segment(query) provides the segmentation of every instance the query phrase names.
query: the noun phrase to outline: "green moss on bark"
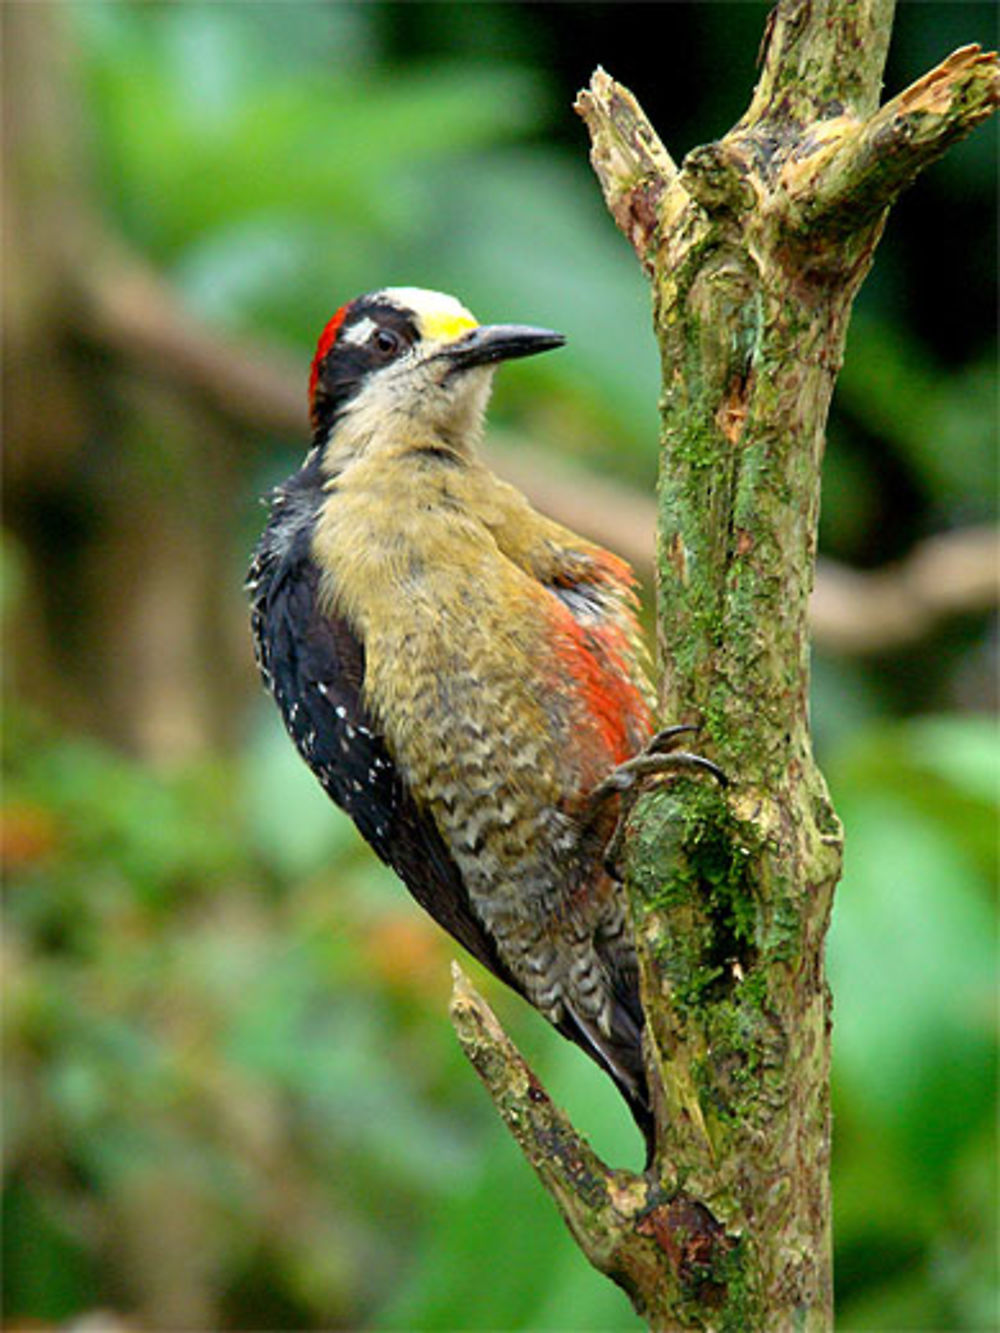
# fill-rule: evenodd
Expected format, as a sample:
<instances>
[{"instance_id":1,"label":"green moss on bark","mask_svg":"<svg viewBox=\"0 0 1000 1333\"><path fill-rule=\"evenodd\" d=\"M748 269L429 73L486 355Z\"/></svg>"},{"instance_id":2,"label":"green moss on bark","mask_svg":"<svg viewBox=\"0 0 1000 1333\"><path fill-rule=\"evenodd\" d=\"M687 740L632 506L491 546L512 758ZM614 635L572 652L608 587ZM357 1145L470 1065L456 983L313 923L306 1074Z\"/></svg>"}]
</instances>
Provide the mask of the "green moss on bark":
<instances>
[{"instance_id":1,"label":"green moss on bark","mask_svg":"<svg viewBox=\"0 0 1000 1333\"><path fill-rule=\"evenodd\" d=\"M892 0L779 0L765 39L762 74L748 113L729 135L690 154L679 172L632 96L599 70L578 103L592 134L594 164L612 212L651 277L663 377L657 573L663 721L700 722L698 742L730 775L725 791L705 777L662 782L635 804L624 857L646 1013L646 1044L657 1136L654 1166L641 1177L606 1168L552 1106L532 1075L460 994L468 1047L506 1119L591 1261L623 1287L653 1329L828 1329L831 1318L829 1155L829 995L823 973L823 944L841 856L841 830L809 748L807 604L812 582L825 421L852 299L868 267L892 196L924 164L1000 102L996 58L965 47L877 113L879 79L891 25Z\"/></svg>"}]
</instances>

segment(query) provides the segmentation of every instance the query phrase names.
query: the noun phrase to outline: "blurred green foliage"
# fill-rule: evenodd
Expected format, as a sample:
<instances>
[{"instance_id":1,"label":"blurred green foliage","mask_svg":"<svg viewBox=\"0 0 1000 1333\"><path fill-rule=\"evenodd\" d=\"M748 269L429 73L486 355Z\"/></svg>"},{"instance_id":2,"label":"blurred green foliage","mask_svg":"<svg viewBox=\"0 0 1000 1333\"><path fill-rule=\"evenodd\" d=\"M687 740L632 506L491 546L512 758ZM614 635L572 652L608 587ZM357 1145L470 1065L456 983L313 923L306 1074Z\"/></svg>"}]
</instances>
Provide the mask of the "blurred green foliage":
<instances>
[{"instance_id":1,"label":"blurred green foliage","mask_svg":"<svg viewBox=\"0 0 1000 1333\"><path fill-rule=\"evenodd\" d=\"M5 851L8 869L5 1298L9 1311L53 1320L110 1300L162 1314L160 1326L458 1328L600 1329L637 1326L619 1293L587 1268L460 1059L444 1016L449 945L370 859L269 722L239 760L158 777L94 744L60 739L15 716L7 729ZM999 774L995 737L972 719L931 717L878 725L834 749L827 770L851 839L829 956L836 1003L835 1194L843 1327L986 1329L994 1309L992 1160L996 1043L992 882ZM493 997L545 1078L609 1157L636 1165L640 1148L610 1085L512 999ZM168 1291L150 1269L163 1263L171 1277Z\"/></svg>"},{"instance_id":2,"label":"blurred green foliage","mask_svg":"<svg viewBox=\"0 0 1000 1333\"><path fill-rule=\"evenodd\" d=\"M635 1329L625 1298L587 1268L466 1069L444 1016L451 945L423 918L320 793L250 685L240 745L166 772L57 727L21 705L8 707L4 742L5 1006L4 1310L10 1319L56 1321L103 1307L156 1328ZM391 281L453 290L484 317L555 323L570 335L567 351L499 379L497 420L645 486L655 471L657 371L642 276L607 217L568 104L598 59L635 89L676 154L724 129L746 103L763 6L674 6L658 12L671 47L642 41L643 8L626 5L84 4L65 9L106 218L175 283L192 310L225 329L288 344L307 366L311 340L342 299ZM821 753L848 836L847 864L829 947L835 1006L835 1182L839 1324L850 1329L980 1329L997 1326L994 1207L997 1014L994 970L997 732L981 716L993 674L989 630L972 622L949 626L917 652L860 663L817 660L813 704ZM953 152L899 209L858 308L831 429L822 537L826 550L859 563L882 563L930 530L995 515L995 391L989 227L943 253L941 246L995 189L988 130ZM520 1044L606 1157L637 1166L640 1147L610 1084L520 1005L482 979ZM889 87L892 91L963 40L988 39L989 5L903 6ZM254 495L293 465L301 443L286 441L248 469L233 511L234 545L246 550L261 519ZM7 558L0 605L11 615L31 596L31 581Z\"/></svg>"}]
</instances>

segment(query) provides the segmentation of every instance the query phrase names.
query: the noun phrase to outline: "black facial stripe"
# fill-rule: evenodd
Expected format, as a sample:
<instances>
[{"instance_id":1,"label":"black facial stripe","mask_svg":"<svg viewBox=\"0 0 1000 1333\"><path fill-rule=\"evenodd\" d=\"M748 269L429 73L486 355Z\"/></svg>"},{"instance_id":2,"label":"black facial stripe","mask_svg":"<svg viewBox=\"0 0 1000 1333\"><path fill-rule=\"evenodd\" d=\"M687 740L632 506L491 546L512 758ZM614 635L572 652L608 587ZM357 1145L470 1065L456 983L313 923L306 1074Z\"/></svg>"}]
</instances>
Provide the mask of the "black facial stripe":
<instances>
[{"instance_id":1,"label":"black facial stripe","mask_svg":"<svg viewBox=\"0 0 1000 1333\"><path fill-rule=\"evenodd\" d=\"M382 300L363 297L354 302L334 344L320 365L313 402L313 423L317 438L324 438L369 376L408 351L420 338L413 313ZM391 331L399 341L399 351L387 354L381 351L367 338L361 344L350 341L350 332L366 321L370 321L376 328Z\"/></svg>"},{"instance_id":2,"label":"black facial stripe","mask_svg":"<svg viewBox=\"0 0 1000 1333\"><path fill-rule=\"evenodd\" d=\"M378 327L387 329L397 334L408 348L418 340L419 335L414 314L386 301L363 297L353 303L350 314L345 322L333 351L342 344L346 334L353 328L365 320L370 320Z\"/></svg>"}]
</instances>

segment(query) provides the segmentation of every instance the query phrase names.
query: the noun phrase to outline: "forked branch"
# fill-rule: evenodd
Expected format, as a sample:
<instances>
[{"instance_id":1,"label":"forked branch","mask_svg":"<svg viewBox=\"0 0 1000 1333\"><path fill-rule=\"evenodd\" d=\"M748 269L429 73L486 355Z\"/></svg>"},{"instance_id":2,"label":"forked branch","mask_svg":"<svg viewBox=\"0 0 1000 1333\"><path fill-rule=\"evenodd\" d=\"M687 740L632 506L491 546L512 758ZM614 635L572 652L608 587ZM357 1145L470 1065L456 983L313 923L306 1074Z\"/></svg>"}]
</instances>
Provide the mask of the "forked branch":
<instances>
[{"instance_id":1,"label":"forked branch","mask_svg":"<svg viewBox=\"0 0 1000 1333\"><path fill-rule=\"evenodd\" d=\"M610 210L650 278L664 380L657 550L662 723L700 721L701 740L734 781L725 795L684 780L642 796L630 818L624 866L642 980L650 1085L661 1089L653 1168L641 1177L607 1168L554 1106L481 1003L460 980L452 1010L463 1044L504 1118L591 1262L621 1284L653 1328L829 1328L832 1308L829 1176L829 997L823 970L823 945L840 865L841 831L812 755L808 713L808 600L813 581L826 417L853 299L868 268L890 204L918 172L998 105L997 58L965 46L879 110L878 101L892 18L892 0L779 0L764 37L762 74L746 114L728 135L687 155L679 170L631 94L599 69L576 104L591 133L593 164Z\"/></svg>"},{"instance_id":2,"label":"forked branch","mask_svg":"<svg viewBox=\"0 0 1000 1333\"><path fill-rule=\"evenodd\" d=\"M861 123L849 125L816 152L791 162L782 173L782 184L788 193L790 214L796 229L809 232L816 229L855 230L876 218L918 174L1000 105L1000 74L995 53L985 53L976 44L960 48Z\"/></svg>"}]
</instances>

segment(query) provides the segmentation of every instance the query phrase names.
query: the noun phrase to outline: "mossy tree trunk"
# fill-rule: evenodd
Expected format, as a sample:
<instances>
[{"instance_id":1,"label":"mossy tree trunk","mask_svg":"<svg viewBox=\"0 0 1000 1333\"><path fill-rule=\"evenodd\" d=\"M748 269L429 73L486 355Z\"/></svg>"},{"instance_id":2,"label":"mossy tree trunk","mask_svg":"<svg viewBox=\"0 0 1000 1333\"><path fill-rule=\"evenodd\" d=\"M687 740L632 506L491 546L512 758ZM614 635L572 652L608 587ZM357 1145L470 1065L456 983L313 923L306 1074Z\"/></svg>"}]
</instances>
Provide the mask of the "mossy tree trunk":
<instances>
[{"instance_id":1,"label":"mossy tree trunk","mask_svg":"<svg viewBox=\"0 0 1000 1333\"><path fill-rule=\"evenodd\" d=\"M822 953L842 852L842 832L812 754L809 731L807 605L813 577L825 424L854 296L867 271L890 205L902 186L998 103L996 58L965 47L880 110L878 97L892 21L892 0L781 0L767 24L760 79L747 113L731 132L674 164L632 96L599 70L577 104L593 137L592 159L610 209L650 277L664 375L657 567L661 718L700 724L700 746L734 778L727 792L700 779L673 780L644 794L631 815L625 865L641 963L658 1131L655 1167L643 1178L605 1167L554 1108L479 1000L460 978L452 1011L466 1049L588 1258L626 1289L652 1328L827 1329L832 1319L829 1090L830 1006Z\"/></svg>"}]
</instances>

